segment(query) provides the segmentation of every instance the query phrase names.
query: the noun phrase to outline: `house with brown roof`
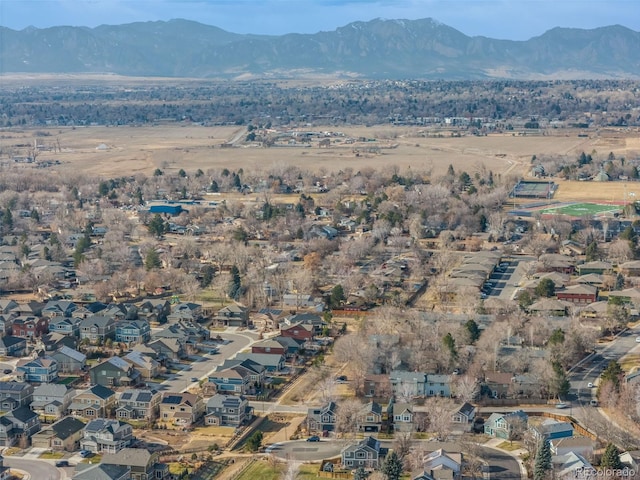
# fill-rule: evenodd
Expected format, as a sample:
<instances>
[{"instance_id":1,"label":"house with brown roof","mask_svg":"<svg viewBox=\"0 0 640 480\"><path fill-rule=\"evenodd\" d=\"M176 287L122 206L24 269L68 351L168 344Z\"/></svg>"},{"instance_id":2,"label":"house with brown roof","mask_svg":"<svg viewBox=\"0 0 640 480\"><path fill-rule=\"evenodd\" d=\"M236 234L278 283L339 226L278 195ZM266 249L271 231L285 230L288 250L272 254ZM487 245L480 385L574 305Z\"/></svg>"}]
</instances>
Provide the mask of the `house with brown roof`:
<instances>
[{"instance_id":1,"label":"house with brown roof","mask_svg":"<svg viewBox=\"0 0 640 480\"><path fill-rule=\"evenodd\" d=\"M598 289L594 286L586 284L580 284L576 285L572 285L567 287L563 290L555 292L558 300L571 302L576 305L587 305L597 301L598 295Z\"/></svg>"},{"instance_id":2,"label":"house with brown roof","mask_svg":"<svg viewBox=\"0 0 640 480\"><path fill-rule=\"evenodd\" d=\"M116 404L116 395L114 391L106 387L99 385L95 385L77 395L69 406L69 410L72 415L87 419L91 419L110 416Z\"/></svg>"},{"instance_id":3,"label":"house with brown roof","mask_svg":"<svg viewBox=\"0 0 640 480\"><path fill-rule=\"evenodd\" d=\"M314 329L313 325L299 323L291 325L281 325L280 335L284 337L288 337L302 342L311 341L314 335Z\"/></svg>"}]
</instances>

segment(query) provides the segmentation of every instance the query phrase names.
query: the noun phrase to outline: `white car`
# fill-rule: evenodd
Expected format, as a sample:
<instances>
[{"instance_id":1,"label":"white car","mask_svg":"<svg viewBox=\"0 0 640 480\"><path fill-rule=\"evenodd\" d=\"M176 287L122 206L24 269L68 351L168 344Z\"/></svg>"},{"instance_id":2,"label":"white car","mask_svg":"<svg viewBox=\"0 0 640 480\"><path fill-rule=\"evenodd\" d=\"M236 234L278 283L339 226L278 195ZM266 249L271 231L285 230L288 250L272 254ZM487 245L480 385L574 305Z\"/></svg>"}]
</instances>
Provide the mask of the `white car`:
<instances>
[{"instance_id":1,"label":"white car","mask_svg":"<svg viewBox=\"0 0 640 480\"><path fill-rule=\"evenodd\" d=\"M594 386L595 385L591 382L590 382L587 384L588 388L593 388Z\"/></svg>"},{"instance_id":2,"label":"white car","mask_svg":"<svg viewBox=\"0 0 640 480\"><path fill-rule=\"evenodd\" d=\"M565 409L567 408L567 404L562 402L561 403L557 403L555 406L555 408L560 409Z\"/></svg>"},{"instance_id":3,"label":"white car","mask_svg":"<svg viewBox=\"0 0 640 480\"><path fill-rule=\"evenodd\" d=\"M635 341L638 343L640 343L640 336L637 336Z\"/></svg>"}]
</instances>

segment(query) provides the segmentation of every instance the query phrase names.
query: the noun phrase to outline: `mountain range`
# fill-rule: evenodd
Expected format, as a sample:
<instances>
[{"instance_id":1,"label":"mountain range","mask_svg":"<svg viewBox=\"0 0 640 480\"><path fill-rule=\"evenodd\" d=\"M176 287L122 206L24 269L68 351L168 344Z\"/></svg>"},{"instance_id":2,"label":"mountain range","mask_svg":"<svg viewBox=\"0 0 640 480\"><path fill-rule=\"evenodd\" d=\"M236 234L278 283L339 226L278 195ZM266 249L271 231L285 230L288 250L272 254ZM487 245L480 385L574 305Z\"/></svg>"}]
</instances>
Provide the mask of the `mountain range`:
<instances>
[{"instance_id":1,"label":"mountain range","mask_svg":"<svg viewBox=\"0 0 640 480\"><path fill-rule=\"evenodd\" d=\"M289 34L277 36L237 34L193 21L177 20L99 26L95 28L61 26L42 29L31 27L18 31L0 26L0 73L106 73L130 76L148 76L214 78L288 78L321 76L366 78L467 80L472 79L553 79L640 78L640 33L619 25L590 29L555 28L526 41L501 40L480 36L470 37L451 27L428 18L417 20L377 20L350 23L333 31L310 34Z\"/></svg>"}]
</instances>

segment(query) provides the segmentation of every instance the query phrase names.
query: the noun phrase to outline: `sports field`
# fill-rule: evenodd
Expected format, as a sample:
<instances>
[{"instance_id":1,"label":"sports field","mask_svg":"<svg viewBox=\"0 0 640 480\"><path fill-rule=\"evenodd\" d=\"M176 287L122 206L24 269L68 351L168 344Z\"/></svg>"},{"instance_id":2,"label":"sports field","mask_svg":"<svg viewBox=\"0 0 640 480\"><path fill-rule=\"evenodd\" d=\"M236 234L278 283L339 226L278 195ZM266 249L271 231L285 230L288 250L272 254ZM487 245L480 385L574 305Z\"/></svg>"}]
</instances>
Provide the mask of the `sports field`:
<instances>
[{"instance_id":1,"label":"sports field","mask_svg":"<svg viewBox=\"0 0 640 480\"><path fill-rule=\"evenodd\" d=\"M563 215L578 217L598 215L606 213L614 213L622 210L621 205L613 205L589 203L576 203L573 204L557 207L540 210L542 214Z\"/></svg>"}]
</instances>

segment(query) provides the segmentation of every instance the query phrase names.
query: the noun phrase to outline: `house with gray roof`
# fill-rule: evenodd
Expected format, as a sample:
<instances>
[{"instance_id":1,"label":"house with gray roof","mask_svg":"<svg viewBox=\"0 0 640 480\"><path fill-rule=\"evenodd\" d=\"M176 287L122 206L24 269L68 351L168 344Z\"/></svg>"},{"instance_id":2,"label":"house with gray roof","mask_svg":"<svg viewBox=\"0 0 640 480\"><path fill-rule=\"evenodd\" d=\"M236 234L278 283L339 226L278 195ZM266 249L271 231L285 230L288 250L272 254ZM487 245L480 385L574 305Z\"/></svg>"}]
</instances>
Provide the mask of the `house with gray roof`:
<instances>
[{"instance_id":1,"label":"house with gray roof","mask_svg":"<svg viewBox=\"0 0 640 480\"><path fill-rule=\"evenodd\" d=\"M573 437L574 430L572 424L568 422L558 421L554 419L547 419L539 425L532 428L533 435L538 441L549 440L556 440L562 438L568 438Z\"/></svg>"},{"instance_id":2,"label":"house with gray roof","mask_svg":"<svg viewBox=\"0 0 640 480\"><path fill-rule=\"evenodd\" d=\"M484 425L484 433L491 436L508 440L520 430L525 430L528 422L528 416L524 411L520 410L504 414L500 413L492 413Z\"/></svg>"},{"instance_id":3,"label":"house with gray roof","mask_svg":"<svg viewBox=\"0 0 640 480\"><path fill-rule=\"evenodd\" d=\"M8 382L2 381L0 384L0 410L5 411L13 410L19 406L28 406L32 402L33 396L34 388L31 384L23 382Z\"/></svg>"},{"instance_id":4,"label":"house with gray roof","mask_svg":"<svg viewBox=\"0 0 640 480\"><path fill-rule=\"evenodd\" d=\"M330 432L335 430L337 419L337 405L331 401L319 408L315 407L309 409L307 415L307 427L310 432Z\"/></svg>"},{"instance_id":5,"label":"house with gray roof","mask_svg":"<svg viewBox=\"0 0 640 480\"><path fill-rule=\"evenodd\" d=\"M159 452L151 452L146 449L134 448L125 448L116 454L105 454L102 458L101 463L107 465L117 465L131 468L131 478L135 480L163 480L170 477L169 472L168 465L160 462L159 457Z\"/></svg>"},{"instance_id":6,"label":"house with gray roof","mask_svg":"<svg viewBox=\"0 0 640 480\"><path fill-rule=\"evenodd\" d=\"M114 464L106 464L102 463L94 464L81 464L76 465L76 472L72 478L72 480L131 480L131 467Z\"/></svg>"},{"instance_id":7,"label":"house with gray roof","mask_svg":"<svg viewBox=\"0 0 640 480\"><path fill-rule=\"evenodd\" d=\"M95 453L117 453L130 444L133 438L133 432L130 424L118 420L101 418L96 418L88 423L84 428L83 437L80 441L81 448Z\"/></svg>"},{"instance_id":8,"label":"house with gray roof","mask_svg":"<svg viewBox=\"0 0 640 480\"><path fill-rule=\"evenodd\" d=\"M0 356L5 356L20 357L24 355L27 345L27 339L25 338L14 336L8 335L0 338Z\"/></svg>"},{"instance_id":9,"label":"house with gray roof","mask_svg":"<svg viewBox=\"0 0 640 480\"><path fill-rule=\"evenodd\" d=\"M277 372L282 370L285 365L285 357L281 354L253 353L244 353L240 352L234 358L238 360L250 360L263 366L264 366L267 372Z\"/></svg>"},{"instance_id":10,"label":"house with gray roof","mask_svg":"<svg viewBox=\"0 0 640 480\"><path fill-rule=\"evenodd\" d=\"M87 364L86 361L86 355L74 349L67 346L63 346L56 351L52 353L51 357L55 359L58 363L58 370L62 373L78 373L84 370Z\"/></svg>"},{"instance_id":11,"label":"house with gray roof","mask_svg":"<svg viewBox=\"0 0 640 480\"><path fill-rule=\"evenodd\" d=\"M68 317L58 316L50 319L49 324L49 332L57 333L69 336L73 336L77 337L79 334L79 326L82 319L75 317Z\"/></svg>"},{"instance_id":12,"label":"house with gray roof","mask_svg":"<svg viewBox=\"0 0 640 480\"><path fill-rule=\"evenodd\" d=\"M207 401L206 406L205 425L211 425L237 427L249 422L253 415L253 407L250 407L247 399L243 396L216 394Z\"/></svg>"},{"instance_id":13,"label":"house with gray roof","mask_svg":"<svg viewBox=\"0 0 640 480\"><path fill-rule=\"evenodd\" d=\"M79 393L73 400L69 407L70 412L72 415L90 419L109 416L116 403L116 395L114 391L101 385L94 385L83 392Z\"/></svg>"},{"instance_id":14,"label":"house with gray roof","mask_svg":"<svg viewBox=\"0 0 640 480\"><path fill-rule=\"evenodd\" d=\"M68 408L76 394L75 390L69 388L65 385L48 383L39 385L34 389L33 396L33 400L31 403L31 409L39 415L43 419L59 418L67 413Z\"/></svg>"},{"instance_id":15,"label":"house with gray roof","mask_svg":"<svg viewBox=\"0 0 640 480\"><path fill-rule=\"evenodd\" d=\"M93 367L89 371L90 379L93 384L105 386L135 386L141 381L141 373L133 367L130 363L119 357L112 357Z\"/></svg>"},{"instance_id":16,"label":"house with gray roof","mask_svg":"<svg viewBox=\"0 0 640 480\"><path fill-rule=\"evenodd\" d=\"M387 453L387 449L382 448L378 439L369 436L356 443L346 447L341 451L342 465L348 469L355 469L361 467L368 469L375 469L379 468Z\"/></svg>"},{"instance_id":17,"label":"house with gray roof","mask_svg":"<svg viewBox=\"0 0 640 480\"><path fill-rule=\"evenodd\" d=\"M22 438L28 440L41 429L41 424L38 415L25 406L21 406L5 414L0 417L0 446L6 447L15 445Z\"/></svg>"},{"instance_id":18,"label":"house with gray roof","mask_svg":"<svg viewBox=\"0 0 640 480\"><path fill-rule=\"evenodd\" d=\"M160 372L160 363L149 356L139 351L131 351L122 358L139 372L143 378L149 380L158 376Z\"/></svg>"},{"instance_id":19,"label":"house with gray roof","mask_svg":"<svg viewBox=\"0 0 640 480\"><path fill-rule=\"evenodd\" d=\"M159 406L162 398L162 394L156 390L146 389L126 389L119 397L117 401L117 407L115 413L117 419L126 420L130 419L137 420L152 420L158 417L159 410Z\"/></svg>"},{"instance_id":20,"label":"house with gray roof","mask_svg":"<svg viewBox=\"0 0 640 480\"><path fill-rule=\"evenodd\" d=\"M115 336L115 322L113 317L93 315L81 320L79 326L79 336L81 340L87 340L93 344L104 343L108 338L113 339Z\"/></svg>"},{"instance_id":21,"label":"house with gray roof","mask_svg":"<svg viewBox=\"0 0 640 480\"><path fill-rule=\"evenodd\" d=\"M32 437L32 446L36 448L40 448L71 452L76 451L79 447L85 425L85 423L75 417L67 416L47 427L43 429Z\"/></svg>"}]
</instances>

